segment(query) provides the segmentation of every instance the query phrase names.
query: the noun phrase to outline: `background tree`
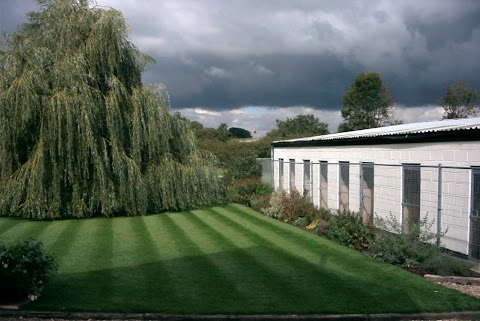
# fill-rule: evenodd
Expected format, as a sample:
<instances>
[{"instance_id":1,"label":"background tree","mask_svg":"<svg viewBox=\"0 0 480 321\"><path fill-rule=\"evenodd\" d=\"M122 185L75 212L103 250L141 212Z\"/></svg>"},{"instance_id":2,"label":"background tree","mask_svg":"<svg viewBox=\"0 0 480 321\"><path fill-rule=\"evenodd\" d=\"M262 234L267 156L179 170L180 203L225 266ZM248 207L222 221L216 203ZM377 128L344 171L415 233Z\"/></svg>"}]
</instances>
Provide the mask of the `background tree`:
<instances>
[{"instance_id":1,"label":"background tree","mask_svg":"<svg viewBox=\"0 0 480 321\"><path fill-rule=\"evenodd\" d=\"M224 123L222 123L217 127L216 131L216 135L219 140L223 142L225 142L231 138L231 134L228 129L228 125Z\"/></svg>"},{"instance_id":2,"label":"background tree","mask_svg":"<svg viewBox=\"0 0 480 321\"><path fill-rule=\"evenodd\" d=\"M247 149L236 150L232 149L232 152L225 163L226 175L226 181L229 182L235 180L249 178L260 178L262 174L262 168L260 163L257 159L255 151ZM250 143L243 143L244 145ZM241 142L236 144L242 144Z\"/></svg>"},{"instance_id":3,"label":"background tree","mask_svg":"<svg viewBox=\"0 0 480 321\"><path fill-rule=\"evenodd\" d=\"M252 138L251 132L242 128L234 127L230 127L228 130L233 137L238 138Z\"/></svg>"},{"instance_id":4,"label":"background tree","mask_svg":"<svg viewBox=\"0 0 480 321\"><path fill-rule=\"evenodd\" d=\"M133 215L169 210L178 210L212 203L219 199L223 190L223 181L219 178L214 155L197 150L195 137L187 122L181 118L170 115L162 86L145 86L141 81L141 71L150 58L139 51L128 39L127 26L121 13L113 9L91 8L88 0L38 0L41 10L29 14L28 21L7 39L0 56L0 214L38 219L50 219L66 217L110 216L122 214Z\"/></svg>"},{"instance_id":5,"label":"background tree","mask_svg":"<svg viewBox=\"0 0 480 321\"><path fill-rule=\"evenodd\" d=\"M470 116L475 116L477 112L476 104L478 103L480 97L479 96L475 89L471 88L466 81L461 80L447 86L445 94L441 99L441 104L444 109L443 119L468 118Z\"/></svg>"},{"instance_id":6,"label":"background tree","mask_svg":"<svg viewBox=\"0 0 480 321\"><path fill-rule=\"evenodd\" d=\"M326 123L320 122L319 118L318 118L311 114L301 114L293 118L288 118L285 120L276 119L276 128L266 135L269 136L273 136L282 139L301 137L314 136L328 134L328 124Z\"/></svg>"},{"instance_id":7,"label":"background tree","mask_svg":"<svg viewBox=\"0 0 480 321\"><path fill-rule=\"evenodd\" d=\"M216 129L205 127L201 124L195 121L189 122L191 127L195 129L195 133L199 147L214 154L219 159L219 164L223 171L223 175L227 182L238 179L249 178L257 178L261 176L261 167L256 158L269 158L271 154L271 141L299 137L328 134L328 124L320 122L320 120L309 113L308 115L298 115L293 118L288 118L285 120L277 120L277 127L272 130L265 136L253 141L247 141L234 139L235 127L230 128L224 123L220 124ZM240 128L241 132L249 132Z\"/></svg>"},{"instance_id":8,"label":"background tree","mask_svg":"<svg viewBox=\"0 0 480 321\"><path fill-rule=\"evenodd\" d=\"M191 121L190 124L191 129L196 133L204 128L203 124L199 123L201 122L195 121Z\"/></svg>"},{"instance_id":9,"label":"background tree","mask_svg":"<svg viewBox=\"0 0 480 321\"><path fill-rule=\"evenodd\" d=\"M380 127L392 123L392 115L394 110L392 105L393 101L383 81L378 73L361 73L356 78L351 86L343 95L341 99L344 108L340 111L344 120L338 127L338 132Z\"/></svg>"}]
</instances>

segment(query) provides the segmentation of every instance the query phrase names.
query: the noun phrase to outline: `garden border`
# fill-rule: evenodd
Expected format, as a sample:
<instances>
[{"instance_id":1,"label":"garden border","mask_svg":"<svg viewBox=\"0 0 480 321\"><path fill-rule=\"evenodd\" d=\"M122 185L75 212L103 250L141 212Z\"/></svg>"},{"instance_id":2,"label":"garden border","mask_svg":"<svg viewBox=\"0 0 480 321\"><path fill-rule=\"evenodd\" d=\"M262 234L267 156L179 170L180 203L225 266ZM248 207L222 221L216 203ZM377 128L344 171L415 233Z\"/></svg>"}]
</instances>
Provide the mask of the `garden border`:
<instances>
[{"instance_id":1,"label":"garden border","mask_svg":"<svg viewBox=\"0 0 480 321\"><path fill-rule=\"evenodd\" d=\"M157 320L161 321L186 320L213 320L217 321L228 320L263 321L264 320L322 320L392 320L439 320L446 319L465 320L480 319L480 311L453 312L441 313L424 313L402 314L346 314L304 315L275 315L271 314L265 315L184 315L170 314L148 313L100 313L78 312L61 312L6 310L0 309L0 319L16 320L43 319L85 320Z\"/></svg>"}]
</instances>

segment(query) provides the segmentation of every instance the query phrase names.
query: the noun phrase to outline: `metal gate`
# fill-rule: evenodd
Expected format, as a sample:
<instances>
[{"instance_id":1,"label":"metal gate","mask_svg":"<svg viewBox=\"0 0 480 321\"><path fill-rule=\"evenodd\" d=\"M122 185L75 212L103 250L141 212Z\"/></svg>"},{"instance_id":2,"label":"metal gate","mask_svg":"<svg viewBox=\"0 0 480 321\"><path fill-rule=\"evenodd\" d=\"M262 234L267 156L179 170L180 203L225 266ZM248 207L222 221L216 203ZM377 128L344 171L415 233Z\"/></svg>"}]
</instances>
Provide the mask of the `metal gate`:
<instances>
[{"instance_id":1,"label":"metal gate","mask_svg":"<svg viewBox=\"0 0 480 321\"><path fill-rule=\"evenodd\" d=\"M363 224L373 224L374 202L374 163L362 163L360 168L361 182L360 194L360 198L361 206L360 204L361 215L363 219Z\"/></svg>"},{"instance_id":2,"label":"metal gate","mask_svg":"<svg viewBox=\"0 0 480 321\"><path fill-rule=\"evenodd\" d=\"M420 220L420 211L421 179L421 168L419 164L403 164L403 185L402 208L402 227L404 232L407 233L413 224L418 224Z\"/></svg>"},{"instance_id":3,"label":"metal gate","mask_svg":"<svg viewBox=\"0 0 480 321\"><path fill-rule=\"evenodd\" d=\"M470 231L469 254L470 258L478 260L480 259L480 168L474 168L472 171L472 189L471 193L472 197L471 200L470 227Z\"/></svg>"},{"instance_id":4,"label":"metal gate","mask_svg":"<svg viewBox=\"0 0 480 321\"><path fill-rule=\"evenodd\" d=\"M339 174L340 178L339 187L339 211L340 213L347 212L349 209L349 162L339 162Z\"/></svg>"}]
</instances>

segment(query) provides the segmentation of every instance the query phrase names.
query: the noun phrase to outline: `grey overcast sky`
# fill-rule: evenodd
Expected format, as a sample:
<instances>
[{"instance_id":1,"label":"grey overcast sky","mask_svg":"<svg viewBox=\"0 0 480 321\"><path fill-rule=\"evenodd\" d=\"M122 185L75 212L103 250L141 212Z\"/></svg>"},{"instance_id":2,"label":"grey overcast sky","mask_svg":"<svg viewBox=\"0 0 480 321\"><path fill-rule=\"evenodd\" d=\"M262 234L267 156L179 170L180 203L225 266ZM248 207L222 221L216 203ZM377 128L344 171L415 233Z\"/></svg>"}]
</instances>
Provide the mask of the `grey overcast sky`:
<instances>
[{"instance_id":1,"label":"grey overcast sky","mask_svg":"<svg viewBox=\"0 0 480 321\"><path fill-rule=\"evenodd\" d=\"M241 127L263 133L275 126L275 119L284 119L300 113L313 113L329 124L333 132L340 121L341 97L358 73L375 71L381 74L394 99L398 118L408 122L440 119L442 112L438 105L448 83L461 79L468 81L471 86L480 90L480 0L366 0L360 1L320 0L98 0L91 5L113 7L123 13L131 29L131 40L141 50L153 56L157 63L148 66L143 77L145 82L165 84L170 96L172 110L179 110L187 117L215 128L221 121L232 127ZM34 0L0 0L0 30L12 33L25 19L25 13L37 9Z\"/></svg>"}]
</instances>

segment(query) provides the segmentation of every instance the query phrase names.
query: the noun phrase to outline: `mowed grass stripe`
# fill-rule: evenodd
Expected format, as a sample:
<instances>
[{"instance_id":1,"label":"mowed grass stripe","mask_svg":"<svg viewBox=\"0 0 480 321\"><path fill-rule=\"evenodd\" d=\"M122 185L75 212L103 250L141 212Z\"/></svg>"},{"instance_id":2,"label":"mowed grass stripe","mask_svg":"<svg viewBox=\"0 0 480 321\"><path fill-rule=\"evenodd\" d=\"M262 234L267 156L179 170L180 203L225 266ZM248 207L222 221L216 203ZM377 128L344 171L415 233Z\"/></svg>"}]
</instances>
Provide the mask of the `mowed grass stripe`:
<instances>
[{"instance_id":1,"label":"mowed grass stripe","mask_svg":"<svg viewBox=\"0 0 480 321\"><path fill-rule=\"evenodd\" d=\"M216 224L209 220L211 216L211 212L201 210L192 212L191 220L192 224L192 228L196 228L208 231L209 238L208 242L214 242L218 250L218 254L210 256L216 265L237 287L242 294L236 300L243 300L248 307L258 309L258 305L265 304L257 299L259 297L270 297L275 296L284 291L291 288L291 284L280 279L279 282L270 282L275 275L272 270L267 268L263 262L264 258L263 259L250 255L250 249L259 247L256 244L249 247L236 246L236 243L232 241L232 238L237 241L236 234L230 234L229 237L219 231L222 229L221 224Z\"/></svg>"},{"instance_id":2,"label":"mowed grass stripe","mask_svg":"<svg viewBox=\"0 0 480 321\"><path fill-rule=\"evenodd\" d=\"M188 299L189 285L185 287L185 282L192 282L192 272L196 270L192 265L188 258L191 253L187 255L176 237L176 232L175 225L170 217L173 216L182 215L182 213L164 213L156 215L145 217L147 229L156 245L157 250L162 266L162 284L159 286L167 287L171 294L167 297L159 297L156 305L154 311L160 312L179 313L186 313L191 303L195 298Z\"/></svg>"},{"instance_id":3,"label":"mowed grass stripe","mask_svg":"<svg viewBox=\"0 0 480 321\"><path fill-rule=\"evenodd\" d=\"M162 300L174 295L172 291L169 287L169 280L165 278L165 272L159 257L157 248L153 242L147 229L145 224L144 217L128 217L117 219L114 225L114 242L113 269L114 283L111 292L112 297L118 296L118 301L126 294L124 289L129 289L128 294L133 298L129 306L129 311L139 312L151 309L152 306L163 304ZM178 304L174 297L170 299Z\"/></svg>"},{"instance_id":4,"label":"mowed grass stripe","mask_svg":"<svg viewBox=\"0 0 480 321\"><path fill-rule=\"evenodd\" d=\"M3 233L7 232L8 230L17 225L18 225L19 221L14 219L8 218L0 218L0 241L4 240L3 239Z\"/></svg>"},{"instance_id":5,"label":"mowed grass stripe","mask_svg":"<svg viewBox=\"0 0 480 321\"><path fill-rule=\"evenodd\" d=\"M184 281L189 282L195 272L195 267L192 267L189 261L189 255L185 255L184 251L180 249L180 243L177 239L175 234L176 230L171 226L174 226L170 217L174 218L184 213L163 213L158 215L144 216L145 226L156 248L158 257L157 270L158 283L157 284L156 297L152 298L157 302L149 307L156 306L152 311L175 313L187 313L192 301L188 296L189 288L183 285ZM163 294L166 290L169 294Z\"/></svg>"},{"instance_id":6,"label":"mowed grass stripe","mask_svg":"<svg viewBox=\"0 0 480 321\"><path fill-rule=\"evenodd\" d=\"M279 245L283 243L281 234L275 235L270 233L269 239L261 235L262 225L250 223L242 215L234 214L221 208L213 208L220 216L241 226L249 233L252 233L269 244L264 247L282 252L292 261L278 266L278 270L285 267L288 272L285 276L294 282L295 286L303 287L305 291L310 292L310 297L316 299L312 306L326 313L335 313L339 311L360 311L366 313L376 307L385 306L385 296L394 295L397 299L390 302L392 311L403 311L403 306L398 302L405 302L405 307L411 306L410 297L414 294L423 293L427 295L441 293L446 296L449 289L430 283L426 284L419 278L418 282L411 282L414 276L398 268L389 265L374 261L360 253L338 246L336 251L326 247L325 253L317 253L306 259L296 252L301 244L308 245L301 241L301 237L293 244L287 243L287 248ZM344 271L351 268L351 264L355 266L358 274L352 275ZM403 281L411 283L407 293L403 285ZM332 294L323 296L319 296L314 290ZM310 235L299 230L299 236L310 237ZM319 242L329 242L319 238ZM273 258L269 258L268 262L273 262ZM344 260L344 264L338 263ZM402 312L411 312L411 310Z\"/></svg>"},{"instance_id":7,"label":"mowed grass stripe","mask_svg":"<svg viewBox=\"0 0 480 321\"><path fill-rule=\"evenodd\" d=\"M329 313L395 313L476 310L480 309L479 300L423 280L397 268L382 264L360 254L256 213L239 205L229 205L183 213L166 213L144 217L102 218L72 221L39 222L21 221L7 228L0 221L9 239L24 239L24 235L35 233L45 242L47 250L61 256L59 273L47 286L39 301L23 307L27 309L49 310L184 313L288 314ZM236 293L236 300L231 300L230 293ZM32 223L47 223L47 228Z\"/></svg>"},{"instance_id":8,"label":"mowed grass stripe","mask_svg":"<svg viewBox=\"0 0 480 321\"><path fill-rule=\"evenodd\" d=\"M144 216L144 220L146 228L156 247L159 260L165 261L183 258L183 254L179 252L177 248L178 244L174 234L172 233L171 226L167 221L168 220L167 216L172 216L174 217L180 213L163 213L154 215Z\"/></svg>"},{"instance_id":9,"label":"mowed grass stripe","mask_svg":"<svg viewBox=\"0 0 480 321\"><path fill-rule=\"evenodd\" d=\"M147 224L151 225L153 230L158 230L161 223L159 220L149 220L145 217L140 217L138 224L137 231L140 236L136 243L137 251L145 253L145 263L135 267L143 276L144 285L141 289L140 297L136 298L135 303L139 305L135 308L136 312L148 311L152 306L163 307L167 311L173 307L181 305L182 301L177 298L173 290L173 285L174 281L168 275L161 257L160 251L150 230L148 229ZM135 287L134 283L131 287Z\"/></svg>"},{"instance_id":10,"label":"mowed grass stripe","mask_svg":"<svg viewBox=\"0 0 480 321\"><path fill-rule=\"evenodd\" d=\"M271 271L273 283L280 282L288 282L285 292L285 303L275 308L288 313L294 313L300 305L310 301L311 313L315 313L331 305L332 310L351 308L352 302L340 299L350 295L352 291L356 293L356 298L359 302L364 301L370 302L376 299L368 284L344 281L340 282L337 273L325 267L325 263L318 254L307 260L291 251L277 244L277 240L282 238L281 233L271 240L251 228L254 226L246 225L236 216L232 217L223 214L219 209L212 209L212 217L230 222L229 226L255 240L261 247L250 253L265 263ZM318 291L326 293L332 293L332 295L319 296ZM298 298L301 303L291 298ZM317 263L312 263L313 258ZM256 227L261 229L261 225Z\"/></svg>"},{"instance_id":11,"label":"mowed grass stripe","mask_svg":"<svg viewBox=\"0 0 480 321\"><path fill-rule=\"evenodd\" d=\"M235 285L226 277L203 251L193 240L198 235L203 238L204 230L195 230L190 228L190 222L188 213L178 213L161 217L177 240L177 250L184 255L182 258L166 261L165 266L171 274L175 274L183 281L175 289L175 293L178 298L189 301L190 307L178 312L188 313L205 313L219 309L223 305L227 307L235 304L240 294L237 290Z\"/></svg>"},{"instance_id":12,"label":"mowed grass stripe","mask_svg":"<svg viewBox=\"0 0 480 321\"><path fill-rule=\"evenodd\" d=\"M330 254L322 248L330 245L323 243L315 243L315 246L310 246L308 238L309 234L303 234L300 230L296 231L298 235L292 237L281 229L271 228L271 224L280 223L272 219L271 222L258 221L252 220L250 216L240 211L232 212L229 208L219 207L215 207L210 209L223 219L227 220L240 227L247 233L258 240L262 242L269 248L274 248L283 253L295 256L306 263L313 264L317 266L321 263L325 264L330 261Z\"/></svg>"},{"instance_id":13,"label":"mowed grass stripe","mask_svg":"<svg viewBox=\"0 0 480 321\"><path fill-rule=\"evenodd\" d=\"M363 272L365 267L363 263L370 264L371 259L364 254L345 247L340 247L332 242L298 229L292 226L268 217L261 215L246 207L236 204L229 204L222 210L215 208L227 215L236 219L241 220L241 224L244 224L257 231L262 232L265 237L275 238L277 244L283 247L288 248L289 252L294 253L303 259L308 260L315 264L319 263L316 258L321 257L323 262L329 270L342 270L338 277L352 279L358 279L359 271ZM344 255L338 255L339 250Z\"/></svg>"},{"instance_id":14,"label":"mowed grass stripe","mask_svg":"<svg viewBox=\"0 0 480 321\"><path fill-rule=\"evenodd\" d=\"M288 246L293 246L292 251L305 258L318 256L320 253L323 262L330 271L336 271L337 277L346 281L360 284L364 281L377 280L374 282L380 285L387 284L391 284L391 288L402 287L402 280L407 280L412 278L411 274L397 267L379 262L364 254L336 244L330 241L311 234L292 226L260 214L252 209L239 204L235 204L231 203L224 207L227 211L228 215L232 215L237 218L247 220L251 223L250 227L260 226L264 226L263 232L276 232L280 235L286 235L291 242L285 242ZM396 275L394 282L389 276L396 270L401 275ZM377 296L381 299L383 293L378 291ZM372 264L376 265L376 269L371 268ZM299 249L300 243L305 245ZM277 238L280 243L283 238ZM440 288L445 291L445 286Z\"/></svg>"},{"instance_id":15,"label":"mowed grass stripe","mask_svg":"<svg viewBox=\"0 0 480 321\"><path fill-rule=\"evenodd\" d=\"M43 221L37 221L19 220L18 223L11 227L7 230L2 233L0 237L2 241L8 244L14 243L30 238L40 238L45 230L47 229L51 222Z\"/></svg>"},{"instance_id":16,"label":"mowed grass stripe","mask_svg":"<svg viewBox=\"0 0 480 321\"><path fill-rule=\"evenodd\" d=\"M287 294L292 292L292 288L295 288L295 284L284 278L278 271L283 263L276 260L272 260L256 241L254 242L236 229L215 218L212 211L206 210L197 210L192 212L195 216L196 222L199 228L209 228L211 236L215 238L224 252L216 257L219 266L222 266L230 276L237 284L237 288L243 293L244 307L248 313L264 310L267 303L265 299L276 298L278 306L293 305L306 302L302 292L298 291L294 297ZM238 240L242 241L243 238L245 243L249 243L253 245L249 247L238 247L235 245ZM279 292L286 295L279 296ZM276 267L274 270L271 265Z\"/></svg>"},{"instance_id":17,"label":"mowed grass stripe","mask_svg":"<svg viewBox=\"0 0 480 321\"><path fill-rule=\"evenodd\" d=\"M81 296L76 295L69 298L70 305L76 310L107 311L111 304L108 300L115 302L113 297L114 285L114 271L113 258L114 254L113 250L114 228L115 220L107 218L94 219L95 222L90 221L83 226L82 232L87 228L91 228L93 236L88 249L85 249L84 264L87 272L73 275L77 279L76 284L81 284ZM86 237L79 232L78 237ZM79 298L82 298L82 302L78 304ZM79 252L75 251L70 254L78 253ZM91 226L92 222L96 226Z\"/></svg>"},{"instance_id":18,"label":"mowed grass stripe","mask_svg":"<svg viewBox=\"0 0 480 321\"><path fill-rule=\"evenodd\" d=\"M148 239L148 235L144 235L143 222L140 217L122 217L114 220L113 231L112 267L111 269L114 282L110 291L110 295L115 296L119 293L124 294L121 288L129 288L129 294L132 298L131 308L135 309L137 304L139 304L146 299L146 287L148 283L147 274L149 269L145 269L145 265L152 261L151 257L155 255L156 249L149 246ZM147 241L142 249L141 243Z\"/></svg>"},{"instance_id":19,"label":"mowed grass stripe","mask_svg":"<svg viewBox=\"0 0 480 321\"><path fill-rule=\"evenodd\" d=\"M318 253L318 246L327 247L333 244L332 248L337 246L329 241L324 242L318 241L323 239L320 239L315 235L309 235L306 231L301 231L295 227L285 223L258 213L247 207L237 204L229 204L224 207L227 211L226 212L232 215L238 216L249 221L254 224L264 226L265 231L272 232L276 234L281 234L285 240L291 241L295 243L300 240L303 243L308 243L309 247L307 249L313 254Z\"/></svg>"},{"instance_id":20,"label":"mowed grass stripe","mask_svg":"<svg viewBox=\"0 0 480 321\"><path fill-rule=\"evenodd\" d=\"M60 266L64 266L64 261L68 258L68 254L71 253L71 247L78 237L79 230L81 230L82 224L86 221L71 220L66 221L62 221L55 224L52 221L52 225L55 229L56 234L51 242L45 242L45 245L48 251L53 253L56 257L57 262Z\"/></svg>"},{"instance_id":21,"label":"mowed grass stripe","mask_svg":"<svg viewBox=\"0 0 480 321\"><path fill-rule=\"evenodd\" d=\"M204 220L220 226L232 241L238 239L236 238L245 239L256 245L252 247L245 249L246 254L250 256L257 262L265 267L273 277L278 277L283 280L282 278L290 273L298 272L299 267L294 264L299 260L289 256L285 256L285 251L272 242L265 239L262 235L251 230L247 227L224 215L216 209L208 209L208 215L204 215ZM287 282L289 279L285 279L290 287L294 285ZM302 270L306 264L302 263Z\"/></svg>"},{"instance_id":22,"label":"mowed grass stripe","mask_svg":"<svg viewBox=\"0 0 480 321\"><path fill-rule=\"evenodd\" d=\"M295 233L297 231L298 235L295 241L287 243L290 253L299 254L298 247L302 243L306 249L316 248L322 252L317 255L312 254L312 258L319 257L318 265L321 269L321 274L326 272L333 279L351 286L356 296L349 295L351 304L361 298L364 303L360 306L370 311L381 306L386 307L385 298L393 295L396 299L388 302L390 306L388 311L408 312L432 310L433 306L431 301L425 300L418 300L416 308L412 310L411 297L438 297L447 296L452 291L447 288L430 282L426 282L421 278L405 271L397 267L379 262L363 254L335 244L327 240L315 236L270 218L262 216L250 209L238 204L230 204L222 208L228 210L224 214L251 229L263 231L265 235L273 235L275 242L283 243L281 231L287 229ZM436 311L444 311L459 305L449 301ZM269 221L276 225L273 230L280 226L279 235L270 234ZM338 299L342 301L347 301L341 295ZM317 242L317 247L313 246L310 242ZM265 229L258 228L266 224ZM255 220L256 215L260 220ZM302 242L302 238L308 241ZM213 209L218 211L219 207ZM379 309L376 313L383 311ZM318 277L313 280L318 281ZM354 304L351 308L356 308Z\"/></svg>"},{"instance_id":23,"label":"mowed grass stripe","mask_svg":"<svg viewBox=\"0 0 480 321\"><path fill-rule=\"evenodd\" d=\"M79 225L72 234L62 233L64 239L54 243L51 248L51 252L63 254L59 258L59 270L57 275L45 288L39 301L33 304L26 304L25 309L52 310L51 302L61 302L62 306L54 307L58 310L81 311L108 311L112 304L111 296L113 279L112 274L112 262L113 220L106 218L94 218L96 219L75 220Z\"/></svg>"}]
</instances>

